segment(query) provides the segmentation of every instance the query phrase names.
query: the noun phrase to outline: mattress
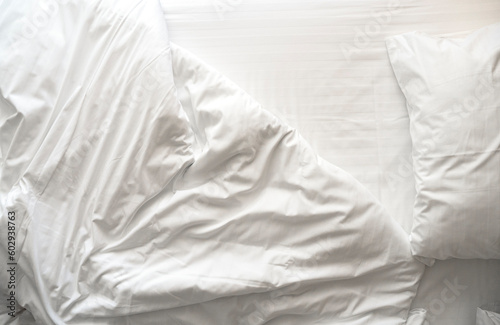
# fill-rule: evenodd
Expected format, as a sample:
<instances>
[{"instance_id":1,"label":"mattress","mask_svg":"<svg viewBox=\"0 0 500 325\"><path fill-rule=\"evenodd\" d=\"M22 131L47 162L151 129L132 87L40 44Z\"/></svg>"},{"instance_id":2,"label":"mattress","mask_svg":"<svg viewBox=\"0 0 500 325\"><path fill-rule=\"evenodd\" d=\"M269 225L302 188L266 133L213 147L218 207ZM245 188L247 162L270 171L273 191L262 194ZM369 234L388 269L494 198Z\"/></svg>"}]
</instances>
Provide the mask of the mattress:
<instances>
[{"instance_id":1,"label":"mattress","mask_svg":"<svg viewBox=\"0 0 500 325\"><path fill-rule=\"evenodd\" d=\"M395 305L411 304L412 312L408 324L430 324L474 324L478 306L500 300L500 262L496 260L456 260L438 261L421 275L418 265L407 259L405 238L412 225L414 194L408 112L390 66L384 41L386 37L414 30L435 34L460 35L499 20L500 4L496 1L406 1L215 1L162 1L159 9L130 1L115 7L120 12L160 12L168 29L171 51L155 68L162 78L176 84L180 105L174 99L157 98L153 93L132 93L132 107L150 96L152 106L168 103L174 112L146 111L138 117L126 115L118 124L139 125L146 135L112 129L114 116L93 116L82 111L76 121L72 111L46 119L40 114L41 125L55 125L55 130L85 130L85 123L102 122L103 128L90 127L90 149L85 143L85 133L72 139L87 152L103 141L96 159L110 159L101 176L112 188L98 191L105 198L114 193L139 193L122 203L118 195L102 202L120 201L121 207L112 204L97 207L94 219L100 239L125 233L129 226L151 236L166 227L171 234L183 230L194 241L186 241L178 253L155 247L170 262L156 265L174 271L181 264L191 277L209 273L211 281L199 280L195 289L151 280L163 271L168 281L179 280L183 273L173 275L159 269L150 280L146 275L142 286L128 282L126 272L141 273L133 264L147 259L121 255L126 266L95 267L119 255L107 255L128 248L126 240L119 240L114 247L88 247L85 221L72 231L82 244L83 260L68 253L67 257L95 269L92 280L104 285L87 299L70 297L83 289L68 278L51 278L44 269L27 272L22 288L25 310L14 319L2 314L3 323L28 324L40 320L47 323L157 324L236 324L301 324L305 323L346 324L399 324L408 317L404 310L376 313L376 302L351 296L363 286L378 294L390 280L382 276L376 282L346 281L343 269L307 240L316 236L328 239L319 245L335 245L333 233L322 232L313 221L293 236L284 231L274 233L288 243L278 247L269 237L255 238L272 230L244 216L264 216L262 206L280 205L266 197L279 197L273 186L286 183L277 190L297 187L296 176L327 174L327 179L358 189L342 198L346 202L359 194L384 226L380 233L397 233L391 247L387 240L387 256L376 250L386 265L399 263L400 273L391 279L419 289L415 297L409 292L385 296ZM64 218L54 207L67 193L50 187L50 178L42 173L52 165L46 162L43 168L30 172L39 178L35 190L52 194L39 202L32 200L29 178L2 202L2 209L19 204L41 214L40 220L22 227L43 227L40 236L62 250L63 228L56 231L42 225L54 215ZM242 173L256 154L254 148L275 141L287 150L270 150L267 159L284 162L289 152L299 151L298 170L291 166L278 171L260 164L258 170L269 170L266 179L277 183L258 183L265 198L240 195L255 175ZM147 42L168 37L156 32L129 39L131 33L119 36L117 46L151 58L164 47L163 41ZM51 247L42 245L37 249L37 237L27 237L25 268L52 263L64 274L64 265L58 257L46 253ZM96 66L97 82L107 79L109 71L133 78L155 72L147 68L113 65L113 56L105 56L110 68L92 65L94 58L81 58L89 72ZM3 87L2 131L10 139L12 111L8 104L19 100L20 87ZM329 196L297 196L320 226L324 213L318 206L327 210ZM91 82L89 96L96 96L98 105L112 105L113 89L100 89ZM88 161L82 178L65 179L72 194L82 181L95 182ZM352 304L325 303L334 299L327 283L339 281L340 297L352 297ZM181 214L183 223L194 227L192 232L162 222L162 215ZM149 120L173 121L166 134L146 128ZM56 67L49 55L33 62L39 73ZM84 68L65 81L71 86L91 79ZM226 214L234 216L244 226L234 226L230 218L209 227L207 221ZM227 265L236 265L238 277L228 284L213 279L231 278ZM150 221L119 223L134 211ZM125 97L130 84L120 78L111 80ZM303 210L292 200L287 202L286 217ZM139 232L130 232L128 243L149 240ZM229 232L240 233L245 247L236 246ZM206 245L197 253L189 252L189 246L204 240ZM83 209L81 203L61 204L61 210ZM78 167L71 163L58 176L72 175ZM243 216L235 212L244 202L253 202ZM173 143L150 145L157 138L177 139ZM204 256L216 256L216 266L203 264ZM180 194L173 195L160 184L171 184ZM171 152L177 159L164 158L155 150ZM143 146L132 159L121 159L131 154L132 148ZM128 160L148 168L128 169ZM377 271L377 260L361 263ZM42 284L56 282L53 295ZM112 272L120 277L117 283L104 276ZM260 269L251 272L248 255ZM94 189L85 190L84 198L95 197ZM326 182L320 188L329 194L332 185ZM44 137L57 139L57 133L47 131ZM148 24L161 24L157 13ZM239 94L223 101L219 94ZM46 159L42 149L36 157L42 163ZM47 88L47 94L58 90L56 83ZM37 148L20 141L28 152ZM224 188L218 181L222 171L223 184L235 184ZM2 157L12 153L3 144ZM80 100L77 89L69 101ZM290 225L283 221L275 227L285 229ZM144 182L133 184L138 172ZM258 227L244 234L241 227ZM171 73L165 68L169 59L173 65ZM160 166L168 166L166 173L158 173ZM111 142L110 132L122 142ZM146 196L149 204L137 208ZM190 142L194 152L182 148ZM240 114L249 124L237 122ZM109 292L106 282L117 285ZM282 264L293 271L282 273ZM115 216L109 220L103 217L107 212ZM3 30L10 28L4 16ZM236 148L226 143L242 142ZM224 120L229 115L235 126ZM97 250L103 255L86 255ZM307 186L298 192L309 193ZM125 168L132 174L120 174ZM291 266L298 266L298 274Z\"/></svg>"}]
</instances>

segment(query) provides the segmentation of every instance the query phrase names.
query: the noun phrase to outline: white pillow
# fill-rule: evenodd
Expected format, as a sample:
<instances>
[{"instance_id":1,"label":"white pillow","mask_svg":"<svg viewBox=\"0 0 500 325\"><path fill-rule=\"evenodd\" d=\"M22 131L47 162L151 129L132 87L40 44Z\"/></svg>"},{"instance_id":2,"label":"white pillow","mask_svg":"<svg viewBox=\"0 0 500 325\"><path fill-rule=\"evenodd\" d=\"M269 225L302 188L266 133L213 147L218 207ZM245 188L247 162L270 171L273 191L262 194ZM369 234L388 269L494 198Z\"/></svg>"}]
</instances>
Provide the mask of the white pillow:
<instances>
[{"instance_id":1,"label":"white pillow","mask_svg":"<svg viewBox=\"0 0 500 325\"><path fill-rule=\"evenodd\" d=\"M410 121L410 129L413 146L412 152L416 185L416 199L414 207L414 220L410 238L413 254L424 257L440 259L456 258L500 259L500 23L479 30L461 39L441 38L415 32L389 38L386 42L391 63L400 87L406 98Z\"/></svg>"}]
</instances>

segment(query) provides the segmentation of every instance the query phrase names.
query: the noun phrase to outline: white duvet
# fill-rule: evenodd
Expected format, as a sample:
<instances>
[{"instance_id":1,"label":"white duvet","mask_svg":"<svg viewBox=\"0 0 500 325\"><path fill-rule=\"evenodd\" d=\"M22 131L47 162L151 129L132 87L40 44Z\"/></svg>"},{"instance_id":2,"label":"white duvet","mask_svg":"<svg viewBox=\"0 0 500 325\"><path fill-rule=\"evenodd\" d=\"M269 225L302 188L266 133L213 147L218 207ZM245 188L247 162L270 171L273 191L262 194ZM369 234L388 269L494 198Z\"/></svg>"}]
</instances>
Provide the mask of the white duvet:
<instances>
[{"instance_id":1,"label":"white duvet","mask_svg":"<svg viewBox=\"0 0 500 325\"><path fill-rule=\"evenodd\" d=\"M0 11L1 206L0 262L2 303L12 296L18 303L13 310L4 302L0 308L3 323L31 317L41 324L404 324L424 266L411 257L407 235L363 185L341 170L318 157L297 132L266 111L240 89L184 51L169 44L163 12L155 1L59 1L2 3ZM9 272L14 267L14 288L8 288ZM15 228L15 239L8 236L9 225Z\"/></svg>"}]
</instances>

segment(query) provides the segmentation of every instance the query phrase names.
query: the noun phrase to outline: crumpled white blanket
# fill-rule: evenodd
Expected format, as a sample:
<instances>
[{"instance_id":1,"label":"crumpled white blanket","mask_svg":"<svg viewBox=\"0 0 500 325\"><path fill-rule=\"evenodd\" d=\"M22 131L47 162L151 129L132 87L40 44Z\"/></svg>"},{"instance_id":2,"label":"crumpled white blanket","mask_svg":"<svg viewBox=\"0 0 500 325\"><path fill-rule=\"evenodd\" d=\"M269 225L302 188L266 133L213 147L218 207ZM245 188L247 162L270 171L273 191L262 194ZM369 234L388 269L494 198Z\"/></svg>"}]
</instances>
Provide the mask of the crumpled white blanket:
<instances>
[{"instance_id":1,"label":"crumpled white blanket","mask_svg":"<svg viewBox=\"0 0 500 325\"><path fill-rule=\"evenodd\" d=\"M13 295L17 303L13 311L8 304L0 308L1 320L10 320L30 312L37 323L48 324L404 324L424 266L412 258L406 234L367 189L349 175L318 157L298 133L267 112L242 90L181 49L175 48L174 62L162 10L155 1L56 1L2 3L0 20L1 162L0 187L1 229L15 228L14 251L6 232L0 234L1 284L9 282L8 268L14 267L14 290L1 286L2 302ZM176 71L175 85L172 68Z\"/></svg>"}]
</instances>

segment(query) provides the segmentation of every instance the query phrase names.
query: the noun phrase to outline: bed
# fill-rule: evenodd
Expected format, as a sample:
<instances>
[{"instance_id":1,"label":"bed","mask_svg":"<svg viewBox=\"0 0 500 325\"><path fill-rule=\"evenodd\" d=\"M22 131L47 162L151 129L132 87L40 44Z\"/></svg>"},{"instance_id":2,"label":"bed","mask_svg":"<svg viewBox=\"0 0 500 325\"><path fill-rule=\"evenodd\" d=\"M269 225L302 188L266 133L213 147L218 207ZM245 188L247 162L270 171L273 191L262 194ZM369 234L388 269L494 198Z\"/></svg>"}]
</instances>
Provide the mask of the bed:
<instances>
[{"instance_id":1,"label":"bed","mask_svg":"<svg viewBox=\"0 0 500 325\"><path fill-rule=\"evenodd\" d=\"M412 232L414 203L416 195L409 114L386 39L412 31L447 37L464 37L499 20L500 4L496 1L247 1L125 1L119 4L110 1L82 3L59 1L27 2L20 7L4 2L5 14L1 15L2 45L2 138L2 221L8 230L9 212L16 212L16 264L8 265L9 237L2 233L2 272L7 284L13 265L17 289L15 317L9 316L9 289L1 292L6 305L0 319L5 324L395 324L474 324L482 318L494 323L500 299L500 260L493 258L416 259L411 256L408 235ZM144 88L133 88L136 81Z\"/></svg>"}]
</instances>

